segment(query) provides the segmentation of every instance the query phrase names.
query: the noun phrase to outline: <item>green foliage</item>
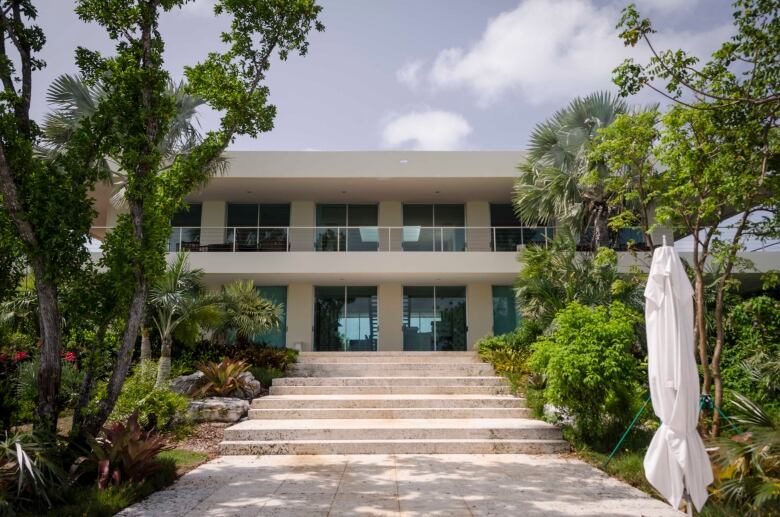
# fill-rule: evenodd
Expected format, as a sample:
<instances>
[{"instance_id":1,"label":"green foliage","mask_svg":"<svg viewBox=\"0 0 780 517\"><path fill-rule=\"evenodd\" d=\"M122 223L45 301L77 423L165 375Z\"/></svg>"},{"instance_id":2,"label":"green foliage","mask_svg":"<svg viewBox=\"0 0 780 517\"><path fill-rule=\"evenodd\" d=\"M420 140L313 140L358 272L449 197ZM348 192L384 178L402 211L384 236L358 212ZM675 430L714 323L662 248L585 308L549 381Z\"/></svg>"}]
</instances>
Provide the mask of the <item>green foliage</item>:
<instances>
[{"instance_id":1,"label":"green foliage","mask_svg":"<svg viewBox=\"0 0 780 517\"><path fill-rule=\"evenodd\" d=\"M183 414L189 402L187 397L173 392L166 388L155 387L156 377L155 362L148 361L143 364L136 366L124 385L110 418L111 421L124 421L137 412L138 423L145 429L150 429L154 427L161 429L172 429L183 423Z\"/></svg>"},{"instance_id":2,"label":"green foliage","mask_svg":"<svg viewBox=\"0 0 780 517\"><path fill-rule=\"evenodd\" d=\"M159 459L169 459L175 462L177 467L190 467L204 462L208 460L208 455L201 452L185 449L177 448L174 449L163 451L156 457Z\"/></svg>"},{"instance_id":3,"label":"green foliage","mask_svg":"<svg viewBox=\"0 0 780 517\"><path fill-rule=\"evenodd\" d=\"M271 368L285 372L289 365L293 364L297 361L298 351L294 349L272 347L252 344L244 346L227 346L228 350L233 352L228 357L242 360L251 365L259 367Z\"/></svg>"},{"instance_id":4,"label":"green foliage","mask_svg":"<svg viewBox=\"0 0 780 517\"><path fill-rule=\"evenodd\" d=\"M555 317L551 334L540 339L534 346L530 365L533 370L546 376L544 399L574 418L573 427L577 435L586 442L598 446L604 445L625 427L633 414L639 393L641 373L639 361L630 353L637 339L635 329L640 315L617 301L608 306L588 307L573 301Z\"/></svg>"},{"instance_id":5,"label":"green foliage","mask_svg":"<svg viewBox=\"0 0 780 517\"><path fill-rule=\"evenodd\" d=\"M8 513L13 514L13 508L23 506L37 499L50 506L53 499L57 498L66 480L66 474L60 466L56 443L31 434L15 432L9 434L5 432L0 440L0 514Z\"/></svg>"},{"instance_id":6,"label":"green foliage","mask_svg":"<svg viewBox=\"0 0 780 517\"><path fill-rule=\"evenodd\" d=\"M714 459L716 478L714 489L715 498L721 501L727 506L743 515L754 516L774 515L780 512L780 425L769 417L760 407L748 398L736 392L732 394L733 419L742 427L742 434L716 440Z\"/></svg>"},{"instance_id":7,"label":"green foliage","mask_svg":"<svg viewBox=\"0 0 780 517\"><path fill-rule=\"evenodd\" d=\"M159 453L172 447L167 445L164 438L153 430L143 431L138 421L138 412L133 412L125 423L117 421L103 428L102 435L90 440L90 455L78 459L76 465L80 472L94 475L99 489L105 489L109 484L116 485L126 482L141 482L156 469L155 458Z\"/></svg>"},{"instance_id":8,"label":"green foliage","mask_svg":"<svg viewBox=\"0 0 780 517\"><path fill-rule=\"evenodd\" d=\"M213 362L201 363L196 365L197 369L203 373L207 380L206 384L197 392L197 396L203 396L214 393L217 396L227 396L236 391L244 388L247 384L246 379L240 375L248 370L249 366L246 362L232 359L224 359L218 363Z\"/></svg>"},{"instance_id":9,"label":"green foliage","mask_svg":"<svg viewBox=\"0 0 780 517\"><path fill-rule=\"evenodd\" d=\"M728 351L721 361L722 377L726 389L741 393L763 406L769 414L780 415L780 301L763 295L748 299L733 307L727 318Z\"/></svg>"},{"instance_id":10,"label":"green foliage","mask_svg":"<svg viewBox=\"0 0 780 517\"><path fill-rule=\"evenodd\" d=\"M614 301L619 301L633 308L640 309L644 302L641 285L644 276L637 273L622 276L618 273L616 252L607 248L600 248L596 254L578 252L574 240L565 233L559 233L547 247L527 247L518 258L523 266L515 284L518 309L526 320L534 321L543 328L547 327L559 311L574 301L587 305L606 305Z\"/></svg>"},{"instance_id":11,"label":"green foliage","mask_svg":"<svg viewBox=\"0 0 780 517\"><path fill-rule=\"evenodd\" d=\"M280 369L272 367L263 367L253 366L249 368L249 372L266 388L270 388L273 379L283 377L286 375L284 371Z\"/></svg>"},{"instance_id":12,"label":"green foliage","mask_svg":"<svg viewBox=\"0 0 780 517\"><path fill-rule=\"evenodd\" d=\"M531 353L531 346L541 332L541 328L531 321L523 321L514 332L498 336L488 336L478 341L474 346L483 360L492 364L498 374L517 377L529 373L527 363Z\"/></svg>"},{"instance_id":13,"label":"green foliage","mask_svg":"<svg viewBox=\"0 0 780 517\"><path fill-rule=\"evenodd\" d=\"M280 326L282 308L261 296L255 288L253 281L239 281L225 285L219 303L222 317L215 329L215 337L223 342L229 341L228 336L235 336L235 340L240 343L247 343L253 336Z\"/></svg>"},{"instance_id":14,"label":"green foliage","mask_svg":"<svg viewBox=\"0 0 780 517\"><path fill-rule=\"evenodd\" d=\"M19 406L18 420L28 422L33 419L38 399L38 379L39 361L36 357L35 361L24 361L18 368L16 388L15 392ZM61 409L70 408L72 409L75 405L84 375L70 362L62 361L61 370L61 388L58 399L58 404Z\"/></svg>"}]
</instances>

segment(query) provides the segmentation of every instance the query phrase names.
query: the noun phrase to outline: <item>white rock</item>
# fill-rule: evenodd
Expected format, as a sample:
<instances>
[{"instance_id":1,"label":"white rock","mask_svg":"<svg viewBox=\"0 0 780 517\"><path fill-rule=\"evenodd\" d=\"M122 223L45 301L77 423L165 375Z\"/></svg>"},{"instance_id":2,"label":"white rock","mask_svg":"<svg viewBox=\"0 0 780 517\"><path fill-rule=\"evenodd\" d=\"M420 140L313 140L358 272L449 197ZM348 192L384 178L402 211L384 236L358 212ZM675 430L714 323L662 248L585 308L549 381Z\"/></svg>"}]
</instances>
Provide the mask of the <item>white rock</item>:
<instances>
[{"instance_id":1,"label":"white rock","mask_svg":"<svg viewBox=\"0 0 780 517\"><path fill-rule=\"evenodd\" d=\"M200 370L188 375L184 375L176 378L171 381L170 386L171 391L187 396L193 396L194 393L206 384L207 380L204 374Z\"/></svg>"},{"instance_id":2,"label":"white rock","mask_svg":"<svg viewBox=\"0 0 780 517\"><path fill-rule=\"evenodd\" d=\"M246 416L249 408L249 401L240 398L230 397L212 397L190 402L187 411L188 415L196 422L226 422L230 423L235 422Z\"/></svg>"}]
</instances>

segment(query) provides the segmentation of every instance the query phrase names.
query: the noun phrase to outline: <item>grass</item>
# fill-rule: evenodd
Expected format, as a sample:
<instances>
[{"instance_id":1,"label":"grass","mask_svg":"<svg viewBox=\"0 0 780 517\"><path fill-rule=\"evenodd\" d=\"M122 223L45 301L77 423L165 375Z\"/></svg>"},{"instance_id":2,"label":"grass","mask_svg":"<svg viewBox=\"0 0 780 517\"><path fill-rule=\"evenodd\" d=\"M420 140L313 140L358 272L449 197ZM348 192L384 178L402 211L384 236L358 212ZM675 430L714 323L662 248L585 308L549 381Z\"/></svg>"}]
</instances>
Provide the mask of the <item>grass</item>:
<instances>
[{"instance_id":1,"label":"grass","mask_svg":"<svg viewBox=\"0 0 780 517\"><path fill-rule=\"evenodd\" d=\"M207 460L208 456L203 453L186 449L177 449L179 448L167 451L164 451L158 455L159 458L164 459L169 459L173 461L178 469L191 467L199 464Z\"/></svg>"}]
</instances>

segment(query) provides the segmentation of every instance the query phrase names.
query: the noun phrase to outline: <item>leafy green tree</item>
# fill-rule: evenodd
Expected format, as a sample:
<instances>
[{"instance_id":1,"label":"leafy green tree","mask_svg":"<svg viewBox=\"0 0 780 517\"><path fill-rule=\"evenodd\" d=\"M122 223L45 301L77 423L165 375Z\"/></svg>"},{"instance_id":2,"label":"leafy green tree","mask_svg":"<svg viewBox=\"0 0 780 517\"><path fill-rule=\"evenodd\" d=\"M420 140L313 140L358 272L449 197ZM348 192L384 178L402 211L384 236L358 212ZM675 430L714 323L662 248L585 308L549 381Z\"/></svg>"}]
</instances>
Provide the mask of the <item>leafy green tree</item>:
<instances>
[{"instance_id":1,"label":"leafy green tree","mask_svg":"<svg viewBox=\"0 0 780 517\"><path fill-rule=\"evenodd\" d=\"M203 269L190 269L187 253L178 253L174 261L170 263L163 275L155 279L149 294L150 316L160 336L161 342L161 352L156 383L156 387L165 387L170 377L171 365L171 356L174 333L181 325L212 316L217 310L216 298L205 293L202 283Z\"/></svg>"},{"instance_id":2,"label":"leafy green tree","mask_svg":"<svg viewBox=\"0 0 780 517\"><path fill-rule=\"evenodd\" d=\"M601 248L595 254L578 252L574 240L564 233L560 233L546 246L527 247L519 256L522 267L515 284L517 305L525 320L531 320L545 328L552 322L558 312L574 301L590 306L607 305L613 301L621 301L630 307L642 308L643 298L640 285L641 276L633 272L628 275L619 275L617 267L617 254L613 249Z\"/></svg>"},{"instance_id":3,"label":"leafy green tree","mask_svg":"<svg viewBox=\"0 0 780 517\"><path fill-rule=\"evenodd\" d=\"M219 305L222 314L221 319L214 329L214 335L217 340L225 342L233 337L238 344L246 344L256 335L278 327L280 323L281 307L263 298L254 287L254 281L236 281L224 286Z\"/></svg>"},{"instance_id":4,"label":"leafy green tree","mask_svg":"<svg viewBox=\"0 0 780 517\"><path fill-rule=\"evenodd\" d=\"M780 21L777 0L735 0L733 14L736 35L726 42L700 67L698 59L682 50L658 50L651 39L655 30L650 20L641 17L633 4L624 9L619 25L625 45L634 46L641 41L651 49L651 58L643 65L629 59L616 68L613 79L623 95L634 94L646 87L673 101L677 106L662 118L663 132L655 153L661 165L661 194L657 198L659 221L685 228L694 239L694 260L697 346L703 370L703 391L708 394L714 386L716 404L721 405L723 390L720 369L720 361L725 340L724 313L726 295L733 279L733 270L739 263L740 239L744 234L762 230L749 216L758 209L768 209L776 214L780 198L777 175L780 164L780 137L777 130L780 117L780 65L776 51L780 46ZM719 266L714 308L715 340L710 359L706 334L704 267L708 259ZM719 225L725 218L738 214L732 229L734 239L721 239ZM717 411L713 416L713 433L717 434L720 423Z\"/></svg>"},{"instance_id":5,"label":"leafy green tree","mask_svg":"<svg viewBox=\"0 0 780 517\"><path fill-rule=\"evenodd\" d=\"M565 108L555 113L551 118L536 126L532 133L525 162L518 166L519 174L514 186L514 207L520 219L526 221L539 221L544 224L556 223L567 226L572 232L586 235L589 230L593 232L592 242L597 245L607 245L609 238L607 226L612 200L604 190L602 180L608 172L604 164L592 161L589 154L591 145L599 130L609 126L617 116L628 111L628 106L624 101L605 92L598 92L583 98L576 98Z\"/></svg>"},{"instance_id":6,"label":"leafy green tree","mask_svg":"<svg viewBox=\"0 0 780 517\"><path fill-rule=\"evenodd\" d=\"M51 432L55 431L58 410L57 405L61 371L60 358L62 335L62 320L58 303L61 280L77 277L88 257L85 244L94 213L89 193L101 173L94 165L96 153L102 144L102 121L94 120L82 125L59 154L53 159L39 156L36 151L41 137L40 129L30 115L34 73L46 64L37 56L45 42L44 32L35 23L37 10L32 0L3 0L0 4L0 79L2 86L0 100L0 228L5 232L10 226L15 236L6 242L18 242L28 267L34 277L39 310L39 326L41 342L37 418L36 426Z\"/></svg>"}]
</instances>

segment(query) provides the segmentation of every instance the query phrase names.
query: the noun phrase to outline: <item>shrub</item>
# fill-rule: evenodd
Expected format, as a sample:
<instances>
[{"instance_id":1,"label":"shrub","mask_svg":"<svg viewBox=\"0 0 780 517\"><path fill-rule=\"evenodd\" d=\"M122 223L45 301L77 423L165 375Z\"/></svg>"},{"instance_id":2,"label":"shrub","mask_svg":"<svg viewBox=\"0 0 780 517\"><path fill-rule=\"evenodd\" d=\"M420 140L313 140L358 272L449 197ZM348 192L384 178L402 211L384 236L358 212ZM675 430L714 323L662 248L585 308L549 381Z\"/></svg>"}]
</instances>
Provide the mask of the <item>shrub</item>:
<instances>
[{"instance_id":1,"label":"shrub","mask_svg":"<svg viewBox=\"0 0 780 517\"><path fill-rule=\"evenodd\" d=\"M273 379L283 377L285 376L285 372L279 369L253 366L248 369L257 380L266 388L270 388Z\"/></svg>"},{"instance_id":2,"label":"shrub","mask_svg":"<svg viewBox=\"0 0 780 517\"><path fill-rule=\"evenodd\" d=\"M557 314L554 320L551 335L540 339L534 346L530 364L535 371L547 376L543 394L546 401L556 406L572 417L574 432L585 442L596 446L607 445L603 440L608 440L624 429L633 412L639 392L641 374L638 360L628 352L636 340L635 325L641 316L618 301L607 307L589 307L573 302Z\"/></svg>"},{"instance_id":3,"label":"shrub","mask_svg":"<svg viewBox=\"0 0 780 517\"><path fill-rule=\"evenodd\" d=\"M231 357L242 360L254 366L279 370L284 372L290 364L294 364L297 360L298 355L298 351L293 349L269 347L264 345L251 344L243 347L234 347L238 349Z\"/></svg>"},{"instance_id":4,"label":"shrub","mask_svg":"<svg viewBox=\"0 0 780 517\"><path fill-rule=\"evenodd\" d=\"M138 412L133 412L126 422L114 422L103 428L102 436L90 439L91 454L78 459L75 466L80 473L91 472L95 475L98 488L105 489L109 484L118 485L126 481L141 482L155 470L154 460L159 453L172 447L167 445L163 437L153 430L143 431L138 421Z\"/></svg>"},{"instance_id":5,"label":"shrub","mask_svg":"<svg viewBox=\"0 0 780 517\"><path fill-rule=\"evenodd\" d=\"M35 499L43 501L47 506L51 506L51 499L59 493L67 476L59 466L56 443L48 442L30 434L18 433L4 433L0 442L0 514L9 513L13 515L13 505L17 506Z\"/></svg>"},{"instance_id":6,"label":"shrub","mask_svg":"<svg viewBox=\"0 0 780 517\"><path fill-rule=\"evenodd\" d=\"M503 375L514 376L528 373L527 363L531 350L531 346L541 332L540 327L531 321L525 321L513 332L497 336L489 336L482 339L475 344L481 358L495 367L496 372Z\"/></svg>"},{"instance_id":7,"label":"shrub","mask_svg":"<svg viewBox=\"0 0 780 517\"><path fill-rule=\"evenodd\" d=\"M251 365L260 367L273 368L285 371L289 365L297 361L298 351L293 349L271 347L266 345L247 342L223 343L205 340L193 351L173 351L178 354L174 361L175 369L179 375L192 372L194 368L190 369L190 365L194 365L198 363L211 361L218 362L225 358L242 360Z\"/></svg>"},{"instance_id":8,"label":"shrub","mask_svg":"<svg viewBox=\"0 0 780 517\"><path fill-rule=\"evenodd\" d=\"M211 362L198 364L197 369L203 373L207 380L206 384L196 393L200 396L204 396L212 393L221 397L228 396L232 393L247 386L247 380L240 375L249 369L249 365L243 361L228 359L223 359L220 363Z\"/></svg>"},{"instance_id":9,"label":"shrub","mask_svg":"<svg viewBox=\"0 0 780 517\"><path fill-rule=\"evenodd\" d=\"M19 364L15 392L19 406L19 420L24 421L29 421L33 419L35 409L37 405L38 389L37 380L40 364L39 357L32 361L28 360ZM63 359L61 373L61 386L58 397L58 404L60 408L74 408L84 375L76 367L73 362Z\"/></svg>"},{"instance_id":10,"label":"shrub","mask_svg":"<svg viewBox=\"0 0 780 517\"><path fill-rule=\"evenodd\" d=\"M155 387L156 379L156 366L154 362L148 361L143 364L136 366L124 384L121 392L110 418L111 421L122 421L127 419L134 413L138 413L138 421L144 429L150 429L156 427L162 430L174 429L178 425L183 423L182 416L189 402L188 397L173 392L166 388Z\"/></svg>"}]
</instances>

